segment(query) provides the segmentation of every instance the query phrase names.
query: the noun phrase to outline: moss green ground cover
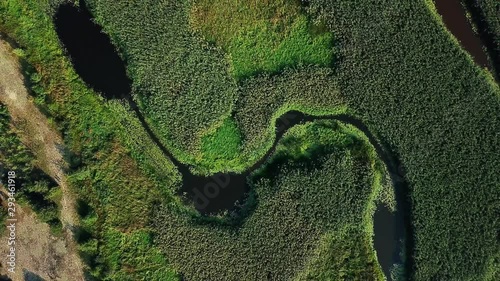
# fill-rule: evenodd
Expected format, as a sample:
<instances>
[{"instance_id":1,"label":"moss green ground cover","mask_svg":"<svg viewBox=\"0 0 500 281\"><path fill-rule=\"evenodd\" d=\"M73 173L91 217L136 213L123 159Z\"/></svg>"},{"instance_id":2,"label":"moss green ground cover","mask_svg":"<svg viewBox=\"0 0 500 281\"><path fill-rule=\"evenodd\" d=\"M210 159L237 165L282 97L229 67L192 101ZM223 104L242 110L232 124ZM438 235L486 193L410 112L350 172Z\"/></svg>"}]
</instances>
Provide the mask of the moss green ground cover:
<instances>
[{"instance_id":1,"label":"moss green ground cover","mask_svg":"<svg viewBox=\"0 0 500 281\"><path fill-rule=\"evenodd\" d=\"M498 152L500 145L500 91L490 75L478 67L451 38L424 1L365 1L357 4L341 1L311 1L307 12L322 20L338 42L338 61L334 69L316 66L285 69L278 75L262 75L238 81L233 78L226 52L193 35L190 20L191 2L173 1L143 1L139 3L120 1L89 1L97 19L111 36L127 61L129 74L134 81L135 95L156 132L179 159L192 163L203 163L199 156L202 138L232 114L241 135L241 159L258 159L268 147L273 137L272 121L288 108L318 114L347 111L363 119L374 133L399 155L410 183L415 244L415 270L411 275L414 280L496 280L498 276L500 244L499 238L500 181ZM78 183L95 209L98 227L89 228L93 238L88 244L97 262L98 276L124 276L125 269L133 268L131 278L146 278L143 261L152 256L135 248L127 248L145 258L120 263L105 252L103 241L118 229L130 239L134 239L128 228L144 230L145 221L137 221L117 210L124 207L148 217L148 203L138 210L122 202L154 202L156 187L164 193L176 187L176 176L158 176L155 165L135 150L148 148L113 125L118 108L107 106L83 86L62 54L48 16L52 8L39 1L1 1L0 6L0 26L24 46L30 62L43 71L42 81L51 97L53 111L61 120L71 147L82 158L85 168L78 172ZM163 203L166 209L162 216L173 219L160 226L153 224L150 229L162 232L162 239L155 240L169 259L159 260L157 269L169 262L174 268L193 269L196 265L178 262L188 259L190 251L168 253L168 241L179 233L210 233L207 226L192 225L178 205ZM242 170L253 161L239 161L224 169ZM173 271L152 270L149 274L164 274L173 277ZM272 205L272 197L259 203L260 207ZM215 168L204 162L199 169L206 171ZM148 248L152 240L136 238ZM195 235L205 243L213 242L200 234ZM336 240L325 237L322 241L334 245ZM126 155L127 151L139 164L143 171ZM364 247L348 247L361 254ZM136 125L131 116L120 117ZM276 233L285 233L283 228L275 228ZM216 255L227 256L228 252L219 251ZM215 274L220 271L216 268L207 272ZM119 155L125 158L125 162L117 161ZM188 274L199 275L202 271L193 271ZM346 170L342 164L333 168ZM311 257L318 253L310 249Z\"/></svg>"}]
</instances>

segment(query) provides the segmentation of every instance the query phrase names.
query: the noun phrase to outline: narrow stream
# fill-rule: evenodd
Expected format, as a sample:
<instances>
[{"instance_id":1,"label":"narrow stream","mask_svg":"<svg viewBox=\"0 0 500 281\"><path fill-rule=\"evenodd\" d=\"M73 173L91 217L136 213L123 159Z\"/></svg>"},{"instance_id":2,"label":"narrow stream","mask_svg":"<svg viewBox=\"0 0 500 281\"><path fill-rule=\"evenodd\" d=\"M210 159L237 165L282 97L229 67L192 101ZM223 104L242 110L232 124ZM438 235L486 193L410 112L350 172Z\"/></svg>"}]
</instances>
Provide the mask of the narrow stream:
<instances>
[{"instance_id":1,"label":"narrow stream","mask_svg":"<svg viewBox=\"0 0 500 281\"><path fill-rule=\"evenodd\" d=\"M250 174L262 165L273 153L279 140L288 129L296 125L317 120L336 120L353 125L362 131L366 135L390 173L396 193L397 213L392 213L382 206L378 206L374 219L374 246L377 252L379 262L386 276L390 280L390 270L394 263L402 264L399 253L404 252L410 257L413 249L413 242L408 240L413 236L405 234L412 233L411 227L410 208L408 197L408 187L404 175L400 170L400 164L396 157L383 147L371 133L362 121L347 115L313 116L294 111L288 112L276 121L276 137L273 144L262 158L243 173L221 173L208 177L193 174L187 165L178 161L159 140L150 128L136 103L132 100L131 91L131 80L127 77L124 63L119 56L107 35L103 34L101 27L93 23L91 13L86 9L85 4L81 1L80 8L67 4L60 6L54 18L57 33L71 59L76 71L85 82L108 99L125 99L137 116L147 133L164 154L177 166L182 176L183 182L179 194L187 193L189 199L200 213L207 216L225 210L234 210L236 201L243 204L249 191L247 180ZM412 262L407 260L405 264L409 273L412 268Z\"/></svg>"},{"instance_id":2,"label":"narrow stream","mask_svg":"<svg viewBox=\"0 0 500 281\"><path fill-rule=\"evenodd\" d=\"M474 59L477 64L483 67L489 67L488 56L480 36L475 33L472 25L467 17L467 12L460 0L434 0L437 11L442 17L444 23L449 30L458 40L464 49L468 51Z\"/></svg>"},{"instance_id":3,"label":"narrow stream","mask_svg":"<svg viewBox=\"0 0 500 281\"><path fill-rule=\"evenodd\" d=\"M478 0L462 0L464 1L468 11L470 12L471 18L474 23L477 27L479 35L483 44L486 48L490 59L491 59L492 69L495 73L497 81L500 83L500 42L497 42L496 40L491 21L485 18L485 12L482 10ZM500 17L500 10L498 10L498 17Z\"/></svg>"}]
</instances>

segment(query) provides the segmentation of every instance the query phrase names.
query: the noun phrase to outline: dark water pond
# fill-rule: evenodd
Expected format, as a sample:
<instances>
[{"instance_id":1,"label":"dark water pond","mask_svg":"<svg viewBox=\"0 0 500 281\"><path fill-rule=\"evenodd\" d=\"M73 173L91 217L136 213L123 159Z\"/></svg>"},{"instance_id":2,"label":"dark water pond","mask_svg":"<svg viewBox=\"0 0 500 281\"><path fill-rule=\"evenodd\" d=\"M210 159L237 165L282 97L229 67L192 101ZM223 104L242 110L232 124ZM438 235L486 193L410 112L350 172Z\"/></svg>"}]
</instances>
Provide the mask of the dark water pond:
<instances>
[{"instance_id":1,"label":"dark water pond","mask_svg":"<svg viewBox=\"0 0 500 281\"><path fill-rule=\"evenodd\" d=\"M458 40L463 47L471 54L477 64L483 67L488 67L488 57L482 42L480 36L475 33L471 24L466 15L466 10L460 0L434 0L437 11L441 15L446 26L450 31Z\"/></svg>"},{"instance_id":2,"label":"dark water pond","mask_svg":"<svg viewBox=\"0 0 500 281\"><path fill-rule=\"evenodd\" d=\"M392 280L390 277L390 270L392 266L396 264L401 265L405 264L402 257L405 236L404 218L402 212L392 213L384 204L378 204L374 217L374 231L375 235L374 242L374 247L377 252L377 257L384 273L388 280Z\"/></svg>"},{"instance_id":3,"label":"dark water pond","mask_svg":"<svg viewBox=\"0 0 500 281\"><path fill-rule=\"evenodd\" d=\"M56 28L56 32L71 58L71 60L76 71L83 80L95 90L110 98L120 98L130 94L130 88L131 82L126 73L125 65L115 51L115 48L107 35L102 32L101 27L93 22L90 12L85 8L84 3L80 2L81 8L79 9L72 5L64 5L60 6L55 16L54 21Z\"/></svg>"},{"instance_id":4,"label":"dark water pond","mask_svg":"<svg viewBox=\"0 0 500 281\"><path fill-rule=\"evenodd\" d=\"M266 160L272 155L279 140L288 129L298 124L320 120L336 120L353 125L364 132L382 160L386 164L396 190L397 211L395 214L380 206L374 216L374 245L381 265L386 276L390 277L389 270L394 263L401 263L399 256L404 247L407 254L411 256L413 244L406 233L412 233L409 214L408 189L399 165L399 161L380 144L363 123L359 120L347 115L337 115L317 117L308 115L298 112L288 112L276 121L276 138L274 143L261 160L254 164L245 172L240 174L230 173L220 173L209 177L192 174L189 166L178 161L159 140L148 125L135 102L131 99L131 80L126 76L125 65L118 55L115 48L99 26L93 23L91 14L86 8L82 1L79 9L69 4L60 6L54 18L57 34L65 47L77 72L88 85L102 93L104 97L109 99L118 98L126 100L134 111L144 128L151 138L162 151L178 168L182 176L183 183L179 191L179 195L186 196L186 200L193 204L200 213L205 216L227 210L236 213L248 207L245 202L250 193L249 186L247 182L251 173L263 165ZM410 271L412 262L407 260L405 264ZM406 237L405 244L399 242Z\"/></svg>"}]
</instances>

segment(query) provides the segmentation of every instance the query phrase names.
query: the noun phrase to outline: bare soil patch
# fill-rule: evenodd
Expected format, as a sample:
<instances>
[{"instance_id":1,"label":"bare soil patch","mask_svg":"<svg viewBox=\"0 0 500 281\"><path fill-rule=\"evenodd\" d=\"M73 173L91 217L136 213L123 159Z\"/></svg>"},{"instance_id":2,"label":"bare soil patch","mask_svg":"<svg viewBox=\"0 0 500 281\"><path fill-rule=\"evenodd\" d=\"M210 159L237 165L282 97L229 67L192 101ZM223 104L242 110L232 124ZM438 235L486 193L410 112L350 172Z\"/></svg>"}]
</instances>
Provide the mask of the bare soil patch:
<instances>
[{"instance_id":1,"label":"bare soil patch","mask_svg":"<svg viewBox=\"0 0 500 281\"><path fill-rule=\"evenodd\" d=\"M48 280L83 280L83 267L76 250L76 245L73 239L72 230L78 221L75 210L75 201L67 185L64 170L65 163L61 152L62 140L56 129L49 126L48 119L40 112L31 99L25 86L18 61L8 44L0 40L0 101L7 105L13 121L13 125L17 128L20 133L21 141L31 149L36 157L37 165L56 181L62 190L61 209L61 219L63 226L63 237L54 237L49 230L49 226L36 220L36 216L31 211L24 209L18 213L20 221L17 235L20 244L18 266L24 268ZM5 237L0 237L0 254L7 250ZM16 275L11 277L15 280L22 280L22 270L17 270Z\"/></svg>"}]
</instances>

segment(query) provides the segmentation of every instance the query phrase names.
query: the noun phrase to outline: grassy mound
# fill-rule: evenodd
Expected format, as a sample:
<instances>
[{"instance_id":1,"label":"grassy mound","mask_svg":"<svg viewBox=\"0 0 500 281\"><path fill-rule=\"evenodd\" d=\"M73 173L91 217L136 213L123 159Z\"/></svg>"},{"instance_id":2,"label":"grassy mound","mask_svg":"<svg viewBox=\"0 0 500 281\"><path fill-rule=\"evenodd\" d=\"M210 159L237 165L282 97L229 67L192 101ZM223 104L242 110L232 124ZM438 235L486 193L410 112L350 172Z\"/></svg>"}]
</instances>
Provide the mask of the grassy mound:
<instances>
[{"instance_id":1,"label":"grassy mound","mask_svg":"<svg viewBox=\"0 0 500 281\"><path fill-rule=\"evenodd\" d=\"M232 74L239 79L251 76L261 72L275 73L287 67L303 64L330 65L333 59L332 46L332 34L311 22L304 12L299 0L261 1L218 1L200 0L194 2L190 15L191 24L195 30L199 31L207 40L221 46L229 54Z\"/></svg>"},{"instance_id":2,"label":"grassy mound","mask_svg":"<svg viewBox=\"0 0 500 281\"><path fill-rule=\"evenodd\" d=\"M225 167L224 162L233 160L239 156L241 145L241 135L235 121L230 117L229 117L223 121L221 125L212 132L210 132L203 137L201 146L202 152L202 161L205 161L208 165Z\"/></svg>"}]
</instances>

